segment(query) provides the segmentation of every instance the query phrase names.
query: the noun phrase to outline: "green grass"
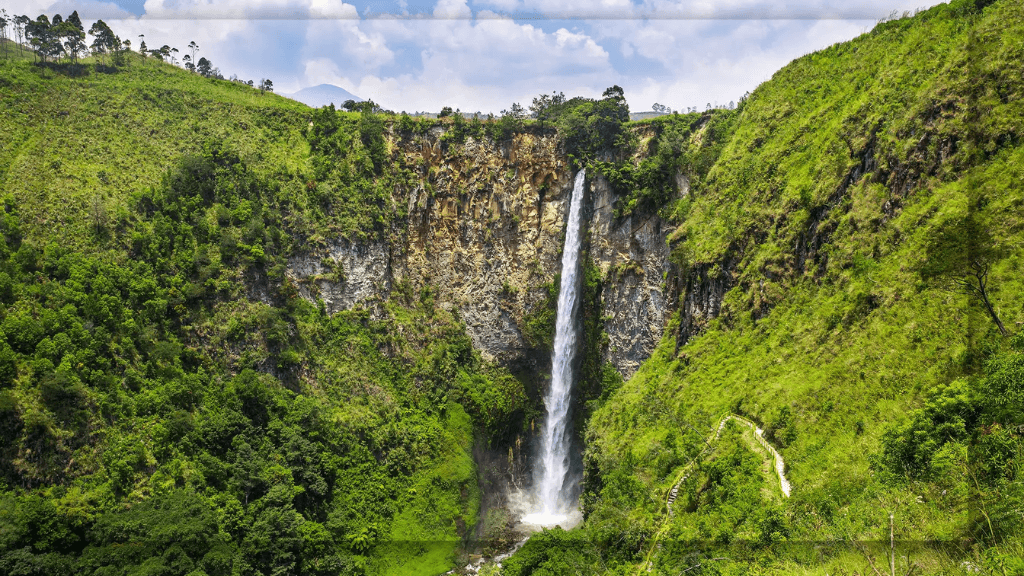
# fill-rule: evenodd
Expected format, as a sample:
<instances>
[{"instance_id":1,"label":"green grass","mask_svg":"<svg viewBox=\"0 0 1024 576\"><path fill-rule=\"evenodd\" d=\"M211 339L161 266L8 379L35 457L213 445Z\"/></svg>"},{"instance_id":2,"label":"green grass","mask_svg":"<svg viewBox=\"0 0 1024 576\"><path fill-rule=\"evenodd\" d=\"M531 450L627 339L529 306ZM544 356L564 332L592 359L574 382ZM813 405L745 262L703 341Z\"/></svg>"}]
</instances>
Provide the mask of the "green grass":
<instances>
[{"instance_id":1,"label":"green grass","mask_svg":"<svg viewBox=\"0 0 1024 576\"><path fill-rule=\"evenodd\" d=\"M94 72L79 76L62 76L63 70L43 68L9 61L0 61L4 110L2 128L7 135L0 147L0 178L7 193L16 195L33 219L27 226L29 233L39 238L60 228L68 241L85 244L87 220L77 216L88 212L95 198L110 212L126 202L134 191L157 185L168 166L185 153L198 152L206 140L223 139L258 171L301 171L309 153L302 134L311 112L302 104L229 82L205 79L163 63L136 61L113 73Z\"/></svg>"},{"instance_id":2,"label":"green grass","mask_svg":"<svg viewBox=\"0 0 1024 576\"><path fill-rule=\"evenodd\" d=\"M283 98L134 56L124 67L35 65L25 53L0 61L0 435L0 572L32 574L441 573L454 565L480 511L472 442L508 433L532 410L523 383L479 359L457 317L435 308L431 294L397 286L394 299L328 317L283 275L287 258L339 238L381 238L403 222L405 204L392 196L417 178L394 145L435 123L310 108ZM860 542L885 541L891 528L904 547L898 570L958 574L968 561L994 573L1020 571L1021 523L1020 339L1001 337L978 300L923 272L937 262L936 239L965 219L987 229L993 245L988 289L994 308L1013 333L1024 323L1021 211L1024 183L1024 20L1019 1L1003 0L984 7L959 0L796 60L731 111L668 116L637 124L630 132L587 112L600 104L582 101L561 124L584 156L615 139L622 161L594 164L622 193L618 215L658 212L673 222L672 259L687 281L726 280L721 314L689 327L674 319L651 359L625 384L601 364L601 274L587 267L582 399L586 441L585 523L580 530L543 532L506 564L506 574L646 573L678 574L700 563L702 573L865 573L884 564L885 547L858 548ZM664 493L726 411L758 421L787 461L793 496L782 501L757 449L730 427L713 450L695 460L675 517L665 520ZM441 149L457 153L464 139L543 130L533 123L461 121L451 120ZM553 318L531 316L531 340L544 347ZM677 200L670 191L678 172L690 177L690 195ZM932 539L947 547L913 547Z\"/></svg>"},{"instance_id":3,"label":"green grass","mask_svg":"<svg viewBox=\"0 0 1024 576\"><path fill-rule=\"evenodd\" d=\"M236 152L252 171L278 188L282 212L296 237L318 244L339 236L357 238L381 234L390 218L402 215L387 192L408 175L402 166L367 166L373 152L360 135L360 127L369 120L356 113L319 114L300 103L234 82L204 78L165 63L132 55L126 65L114 69L86 59L82 66L35 66L28 60L0 59L0 127L7 136L0 144L0 181L5 192L17 196L24 214L32 216L24 223L28 236L41 240L59 229L67 241L86 248L93 240L88 233L89 217L97 212L114 214L138 191L157 186L167 169L182 156L201 152L208 142L219 142ZM320 126L330 115L335 132L325 135ZM368 130L381 134L383 123ZM313 130L318 130L319 140L312 140Z\"/></svg>"},{"instance_id":4,"label":"green grass","mask_svg":"<svg viewBox=\"0 0 1024 576\"><path fill-rule=\"evenodd\" d=\"M327 316L318 305L297 298L297 286L284 276L288 255L313 251L332 239L380 237L401 214L389 195L409 174L387 147L383 117L319 110L231 82L206 79L163 63L132 58L127 66L38 66L25 57L0 60L0 250L0 434L0 572L34 574L237 574L440 573L450 569L476 522L480 499L472 450L474 438L512 426L525 401L521 384L501 367L487 365L474 353L461 321L434 306L428 293Z\"/></svg>"},{"instance_id":5,"label":"green grass","mask_svg":"<svg viewBox=\"0 0 1024 576\"><path fill-rule=\"evenodd\" d=\"M786 459L794 496L781 507L791 541L867 541L888 538L890 512L896 513L896 539L959 542L974 536L976 502L957 497L933 480L885 476L878 464L884 435L907 421L909 412L954 379L984 377L984 361L1010 349L976 299L922 277L930 245L942 224L972 214L991 232L1001 254L988 273L993 303L1005 324L1018 332L1024 319L1024 285L1021 278L1024 132L1019 64L1024 56L1024 19L1018 2L998 2L978 12L963 2L939 6L915 17L882 24L865 36L798 59L774 75L738 107L733 131L695 194L661 213L675 213L679 225L672 237L674 257L686 271L713 268L729 282L719 316L677 350L677 319L652 357L589 421L587 453L595 489L585 530L600 531L614 509L636 507L634 522L652 531L662 512L648 503L664 492L693 446L686 424L707 431L724 411L739 412L762 424ZM867 565L864 555L854 549L829 560L778 552L766 545L751 556L784 572L817 573ZM644 487L633 505L608 497L608 479L625 470ZM970 554L966 547L954 553L918 551L913 560L929 573L945 570ZM688 531L715 517L714 508L698 505L674 521ZM1020 519L999 540L984 540L996 556L1018 544ZM714 535L702 535L689 551L714 548ZM679 559L661 564L660 573L674 573L686 567ZM692 120L665 116L649 123L653 128ZM746 523L725 522L742 539ZM820 243L813 252L803 250L816 235Z\"/></svg>"}]
</instances>

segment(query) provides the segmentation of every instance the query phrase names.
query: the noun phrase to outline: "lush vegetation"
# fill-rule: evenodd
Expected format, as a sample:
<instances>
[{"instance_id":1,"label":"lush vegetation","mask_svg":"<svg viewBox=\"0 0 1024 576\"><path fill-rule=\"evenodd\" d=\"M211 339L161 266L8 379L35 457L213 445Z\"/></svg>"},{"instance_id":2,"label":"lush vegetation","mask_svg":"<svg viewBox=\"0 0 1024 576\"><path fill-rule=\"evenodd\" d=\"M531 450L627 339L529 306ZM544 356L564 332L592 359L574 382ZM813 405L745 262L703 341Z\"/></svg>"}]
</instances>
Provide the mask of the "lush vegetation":
<instances>
[{"instance_id":1,"label":"lush vegetation","mask_svg":"<svg viewBox=\"0 0 1024 576\"><path fill-rule=\"evenodd\" d=\"M551 95L487 121L451 113L435 122L386 113L372 104L313 110L267 92L133 53L114 40L94 60L48 48L45 61L6 42L0 72L0 475L0 571L12 574L437 574L450 569L478 521L480 500L473 443L518 436L536 413L536 384L478 358L458 318L435 305L432 289L395 285L391 297L329 316L320 302L304 300L286 272L289 257L318 252L334 239L386 239L405 222L401 191L416 186L422 166L408 166L394 144L443 126L442 149L458 148L470 137L504 141L521 132L559 133L571 162L605 176L619 194L616 217L659 215L676 226L670 241L681 287L724 286L717 316L674 319L653 357L626 383L602 361L602 274L585 265L577 431L585 437L584 524L575 531L549 530L532 538L501 570L508 575L627 573L882 573L892 549L867 543L894 540L897 572L1022 574L1024 312L1021 251L1024 168L1024 22L1018 1L959 1L877 26L869 35L798 59L731 110L669 115L631 125L621 89L610 87L600 100ZM706 441L725 412L757 421L784 458L794 493L783 497L762 447L729 423L712 448ZM554 327L555 278L547 301L523 322L529 345L546 352ZM671 516L665 498L684 469ZM61 21L56 32L79 38L80 27Z\"/></svg>"},{"instance_id":2,"label":"lush vegetation","mask_svg":"<svg viewBox=\"0 0 1024 576\"><path fill-rule=\"evenodd\" d=\"M684 210L687 204L679 208L671 203L679 191L678 177L685 177L689 192L699 194L710 170L733 134L737 112L721 109L702 114L668 115L660 117L655 121L631 126L628 132L634 135L653 129L654 134L647 139L646 146L640 146L638 141L627 141L625 149L632 153L627 160L609 161L596 160L591 164L596 171L608 180L619 198L615 207L615 215L619 218L633 214L646 214L667 206L677 211Z\"/></svg>"},{"instance_id":3,"label":"lush vegetation","mask_svg":"<svg viewBox=\"0 0 1024 576\"><path fill-rule=\"evenodd\" d=\"M581 573L652 568L656 573L871 573L871 564L888 574L890 529L896 542L896 572L1021 574L1024 486L1019 395L1024 286L1021 282L1022 122L1024 14L1017 2L956 2L878 25L870 34L798 59L761 86L734 111L664 116L631 129L649 136L648 155L598 165L613 184L633 191L620 197L620 214L656 209L679 224L672 237L673 256L688 287L724 285L721 310L715 319L675 320L655 354L589 421L584 526L576 532L546 534L545 546L576 548L608 531L624 534L618 548L602 546L578 564ZM703 454L700 450L722 413L740 413L758 422L785 458L794 493L786 500L772 484L767 457L747 440L723 441ZM664 501L678 471L698 454L694 473L681 485L674 516L667 516ZM679 199L665 185L676 171L690 176L690 195ZM523 561L515 573L543 573L543 562ZM679 142L683 151L660 156Z\"/></svg>"},{"instance_id":4,"label":"lush vegetation","mask_svg":"<svg viewBox=\"0 0 1024 576\"><path fill-rule=\"evenodd\" d=\"M327 239L383 236L401 215L389 192L409 175L385 146L386 123L381 115L311 109L237 83L201 77L157 61L128 56L119 67L92 62L34 64L24 57L0 61L0 120L6 137L0 145L0 174L4 196L0 250L0 429L3 435L0 475L0 572L11 574L434 574L448 569L476 522L479 495L472 443L521 424L528 404L523 385L503 368L481 362L458 319L435 306L432 293L398 286L390 301L328 316L319 305L297 297L297 286L284 275L289 255L317 250Z\"/></svg>"}]
</instances>

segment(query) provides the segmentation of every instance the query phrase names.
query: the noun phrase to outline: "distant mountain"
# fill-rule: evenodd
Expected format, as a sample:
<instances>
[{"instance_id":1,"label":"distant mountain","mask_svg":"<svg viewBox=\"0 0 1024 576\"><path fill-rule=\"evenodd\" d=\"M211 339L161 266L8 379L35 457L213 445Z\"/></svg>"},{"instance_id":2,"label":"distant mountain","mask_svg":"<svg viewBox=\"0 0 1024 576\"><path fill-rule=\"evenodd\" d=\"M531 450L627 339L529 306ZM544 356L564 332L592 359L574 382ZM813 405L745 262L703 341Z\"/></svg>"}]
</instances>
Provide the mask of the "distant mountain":
<instances>
[{"instance_id":1,"label":"distant mountain","mask_svg":"<svg viewBox=\"0 0 1024 576\"><path fill-rule=\"evenodd\" d=\"M360 103L364 100L340 87L329 84L320 84L320 85L304 88L292 94L282 94L282 95L305 104L312 107L321 107L332 103L339 109L346 100L353 100Z\"/></svg>"},{"instance_id":2,"label":"distant mountain","mask_svg":"<svg viewBox=\"0 0 1024 576\"><path fill-rule=\"evenodd\" d=\"M640 112L630 112L630 120L633 121L648 119L664 115L666 114L662 112L648 111L644 111Z\"/></svg>"}]
</instances>

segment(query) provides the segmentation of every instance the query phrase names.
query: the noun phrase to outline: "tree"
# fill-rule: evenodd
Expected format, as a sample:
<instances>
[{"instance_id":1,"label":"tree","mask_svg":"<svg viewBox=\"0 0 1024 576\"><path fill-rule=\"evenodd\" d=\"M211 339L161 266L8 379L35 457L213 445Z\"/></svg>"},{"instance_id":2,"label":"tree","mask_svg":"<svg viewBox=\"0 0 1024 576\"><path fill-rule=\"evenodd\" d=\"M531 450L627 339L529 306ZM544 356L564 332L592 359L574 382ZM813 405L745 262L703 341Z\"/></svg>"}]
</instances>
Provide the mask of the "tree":
<instances>
[{"instance_id":1,"label":"tree","mask_svg":"<svg viewBox=\"0 0 1024 576\"><path fill-rule=\"evenodd\" d=\"M522 130L526 113L522 106L517 103L513 103L510 110L501 110L500 117L491 127L490 132L491 137L496 140L508 140L516 133ZM537 99L533 100L536 104Z\"/></svg>"},{"instance_id":2,"label":"tree","mask_svg":"<svg viewBox=\"0 0 1024 576\"><path fill-rule=\"evenodd\" d=\"M521 105L517 103L513 103L510 111L506 114L518 120L524 120L527 116L525 109Z\"/></svg>"},{"instance_id":3,"label":"tree","mask_svg":"<svg viewBox=\"0 0 1024 576\"><path fill-rule=\"evenodd\" d=\"M19 52L22 48L22 44L26 41L25 31L31 20L27 15L19 15L14 18L15 31L19 47Z\"/></svg>"},{"instance_id":4,"label":"tree","mask_svg":"<svg viewBox=\"0 0 1024 576\"><path fill-rule=\"evenodd\" d=\"M141 55L145 58L148 52L148 49L144 39L145 34L141 34L137 36L140 38L140 42L139 51Z\"/></svg>"},{"instance_id":5,"label":"tree","mask_svg":"<svg viewBox=\"0 0 1024 576\"><path fill-rule=\"evenodd\" d=\"M604 99L610 99L616 102L625 102L624 90L617 85L612 85L614 86L608 88L603 92L602 97Z\"/></svg>"},{"instance_id":6,"label":"tree","mask_svg":"<svg viewBox=\"0 0 1024 576\"><path fill-rule=\"evenodd\" d=\"M92 51L101 56L111 52L115 52L120 48L120 43L117 38L107 24L103 20L98 20L90 27L89 34L95 38L91 46Z\"/></svg>"},{"instance_id":7,"label":"tree","mask_svg":"<svg viewBox=\"0 0 1024 576\"><path fill-rule=\"evenodd\" d=\"M73 11L66 21L63 23L61 36L63 40L63 44L65 51L73 61L77 63L79 55L85 51L86 47L84 40L86 36L85 30L77 11Z\"/></svg>"},{"instance_id":8,"label":"tree","mask_svg":"<svg viewBox=\"0 0 1024 576\"><path fill-rule=\"evenodd\" d=\"M159 60L164 61L170 58L171 54L171 47L168 45L163 45L161 48L157 49L150 50L149 53Z\"/></svg>"},{"instance_id":9,"label":"tree","mask_svg":"<svg viewBox=\"0 0 1024 576\"><path fill-rule=\"evenodd\" d=\"M941 224L931 233L926 250L926 262L919 272L925 281L938 282L940 286L961 291L981 303L1004 337L1008 333L991 302L990 295L991 291L989 274L992 264L1001 257L1001 251L994 241L990 231L977 212L976 199L965 216L954 216Z\"/></svg>"},{"instance_id":10,"label":"tree","mask_svg":"<svg viewBox=\"0 0 1024 576\"><path fill-rule=\"evenodd\" d=\"M59 60L60 56L67 53L66 42L73 33L73 27L69 22L65 22L60 14L55 14L53 18L47 35L48 56L55 60Z\"/></svg>"},{"instance_id":11,"label":"tree","mask_svg":"<svg viewBox=\"0 0 1024 576\"><path fill-rule=\"evenodd\" d=\"M205 77L209 77L212 69L212 65L210 61L204 57L201 57L196 66L196 71L201 75Z\"/></svg>"},{"instance_id":12,"label":"tree","mask_svg":"<svg viewBox=\"0 0 1024 576\"><path fill-rule=\"evenodd\" d=\"M667 114L671 112L670 108L664 105L657 103L652 105L652 110L657 113Z\"/></svg>"},{"instance_id":13,"label":"tree","mask_svg":"<svg viewBox=\"0 0 1024 576\"><path fill-rule=\"evenodd\" d=\"M625 99L623 90L616 85L604 90L603 99L596 101L588 98L576 97L566 102L557 112L555 121L566 143L566 151L572 158L573 163L579 166L584 165L602 151L611 149L617 146L623 124L629 120L629 109Z\"/></svg>"},{"instance_id":14,"label":"tree","mask_svg":"<svg viewBox=\"0 0 1024 576\"><path fill-rule=\"evenodd\" d=\"M25 33L32 20L29 16L23 14L18 16L14 16L14 32L17 36L17 48L19 52L23 46L28 39Z\"/></svg>"},{"instance_id":15,"label":"tree","mask_svg":"<svg viewBox=\"0 0 1024 576\"><path fill-rule=\"evenodd\" d=\"M182 58L184 65L184 69L191 71L195 71L195 65L192 61L191 56L186 53Z\"/></svg>"},{"instance_id":16,"label":"tree","mask_svg":"<svg viewBox=\"0 0 1024 576\"><path fill-rule=\"evenodd\" d=\"M188 48L190 51L190 61L195 63L196 59L195 57L198 50L199 50L199 46L194 40L189 43Z\"/></svg>"},{"instance_id":17,"label":"tree","mask_svg":"<svg viewBox=\"0 0 1024 576\"><path fill-rule=\"evenodd\" d=\"M70 23L76 27L76 28L84 30L84 27L80 18L76 10L71 13L66 21Z\"/></svg>"},{"instance_id":18,"label":"tree","mask_svg":"<svg viewBox=\"0 0 1024 576\"><path fill-rule=\"evenodd\" d=\"M60 14L55 14L52 20L49 28L47 28L44 34L44 49L46 53L46 57L48 57L53 61L59 60L59 58L64 51L63 40L62 36L65 28L63 19Z\"/></svg>"},{"instance_id":19,"label":"tree","mask_svg":"<svg viewBox=\"0 0 1024 576\"><path fill-rule=\"evenodd\" d=\"M273 82L269 79L262 79L259 88L261 92L273 92Z\"/></svg>"},{"instance_id":20,"label":"tree","mask_svg":"<svg viewBox=\"0 0 1024 576\"><path fill-rule=\"evenodd\" d=\"M452 116L454 112L450 106L444 106L438 116L438 118L442 118Z\"/></svg>"},{"instance_id":21,"label":"tree","mask_svg":"<svg viewBox=\"0 0 1024 576\"><path fill-rule=\"evenodd\" d=\"M550 95L544 94L534 98L530 108L533 117L542 122L552 116L552 113L556 112L566 101L564 93L558 92L554 92ZM518 105L513 104L513 108Z\"/></svg>"},{"instance_id":22,"label":"tree","mask_svg":"<svg viewBox=\"0 0 1024 576\"><path fill-rule=\"evenodd\" d=\"M50 33L51 23L46 15L40 15L34 21L30 21L26 26L26 35L35 53L44 63L51 50L50 47Z\"/></svg>"},{"instance_id":23,"label":"tree","mask_svg":"<svg viewBox=\"0 0 1024 576\"><path fill-rule=\"evenodd\" d=\"M4 54L6 58L7 52L7 44L5 41L7 38L7 28L10 22L11 22L5 9L0 9L0 43L3 43L4 47Z\"/></svg>"}]
</instances>

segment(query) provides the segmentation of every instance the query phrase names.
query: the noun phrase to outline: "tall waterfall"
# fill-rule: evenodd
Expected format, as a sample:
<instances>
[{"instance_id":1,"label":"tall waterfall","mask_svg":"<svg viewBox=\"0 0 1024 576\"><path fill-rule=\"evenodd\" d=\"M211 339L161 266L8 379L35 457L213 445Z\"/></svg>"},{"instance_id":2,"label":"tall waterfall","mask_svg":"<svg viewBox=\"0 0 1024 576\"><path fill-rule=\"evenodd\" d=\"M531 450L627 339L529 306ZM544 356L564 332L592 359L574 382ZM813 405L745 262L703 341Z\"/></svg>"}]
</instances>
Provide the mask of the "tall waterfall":
<instances>
[{"instance_id":1,"label":"tall waterfall","mask_svg":"<svg viewBox=\"0 0 1024 576\"><path fill-rule=\"evenodd\" d=\"M578 311L580 236L581 218L585 170L581 169L576 176L571 201L562 258L561 280L558 301L550 388L545 398L546 418L544 423L539 467L535 476L534 512L523 517L523 523L547 526L565 521L574 506L564 501L561 496L569 467L570 425L568 418L573 380L572 363L576 348L575 319Z\"/></svg>"}]
</instances>

